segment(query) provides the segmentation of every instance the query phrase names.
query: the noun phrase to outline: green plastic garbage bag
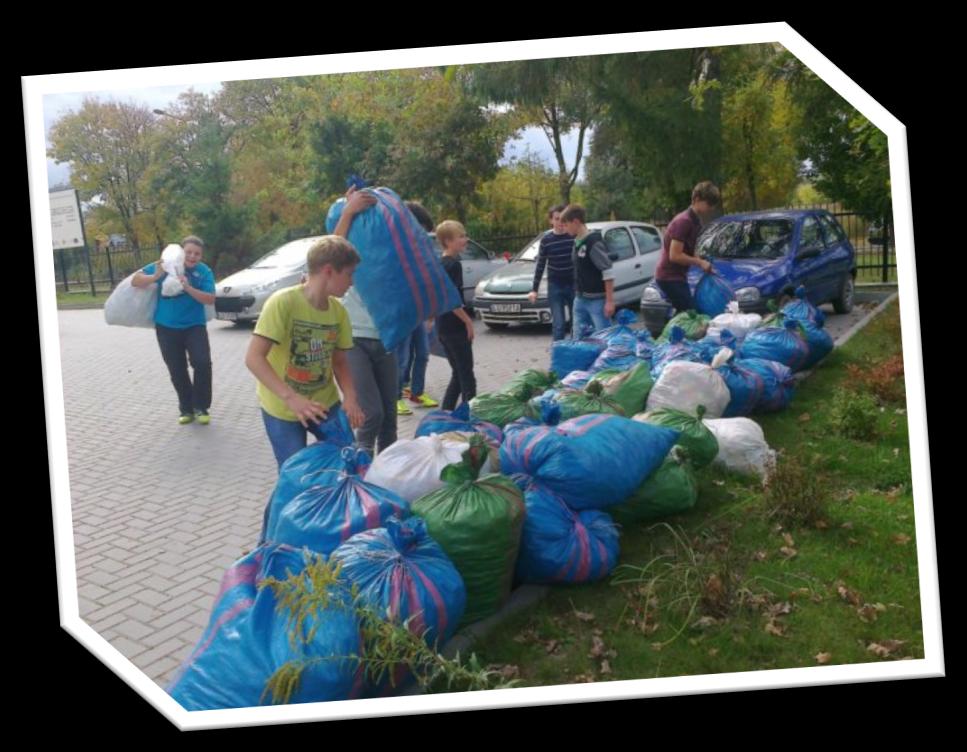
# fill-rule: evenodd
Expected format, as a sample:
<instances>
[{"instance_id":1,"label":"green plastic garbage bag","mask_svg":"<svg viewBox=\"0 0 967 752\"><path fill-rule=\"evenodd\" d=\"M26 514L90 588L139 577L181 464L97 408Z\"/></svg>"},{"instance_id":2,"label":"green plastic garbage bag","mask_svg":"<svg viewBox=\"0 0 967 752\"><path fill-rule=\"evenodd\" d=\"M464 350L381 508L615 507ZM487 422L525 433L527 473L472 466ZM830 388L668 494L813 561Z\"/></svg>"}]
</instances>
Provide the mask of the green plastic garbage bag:
<instances>
[{"instance_id":1,"label":"green plastic garbage bag","mask_svg":"<svg viewBox=\"0 0 967 752\"><path fill-rule=\"evenodd\" d=\"M541 415L530 405L526 399L522 400L509 393L483 393L471 399L470 404L471 417L492 423L502 428L518 419L525 417L536 419Z\"/></svg>"},{"instance_id":2,"label":"green plastic garbage bag","mask_svg":"<svg viewBox=\"0 0 967 752\"><path fill-rule=\"evenodd\" d=\"M705 337L711 321L711 317L700 314L693 310L689 310L678 314L671 319L666 325L657 342L663 342L668 341L672 327L677 326L681 328L685 331L686 338L690 340L699 340Z\"/></svg>"},{"instance_id":3,"label":"green plastic garbage bag","mask_svg":"<svg viewBox=\"0 0 967 752\"><path fill-rule=\"evenodd\" d=\"M689 459L696 470L704 468L713 462L719 452L718 442L714 434L704 425L702 418L706 412L704 406L698 405L697 416L671 408L662 408L634 416L634 420L676 429L682 432L677 443L687 450Z\"/></svg>"},{"instance_id":4,"label":"green plastic garbage bag","mask_svg":"<svg viewBox=\"0 0 967 752\"><path fill-rule=\"evenodd\" d=\"M621 504L608 508L614 520L623 524L650 520L682 513L694 507L698 497L698 485L686 449L676 444L662 464L636 491L629 499Z\"/></svg>"},{"instance_id":5,"label":"green plastic garbage bag","mask_svg":"<svg viewBox=\"0 0 967 752\"><path fill-rule=\"evenodd\" d=\"M520 543L526 508L521 491L508 477L496 474L477 477L487 452L482 437L471 437L471 447L465 452L463 462L447 466L440 475L446 486L415 501L411 506L412 512L425 520L429 534L443 549L463 578L467 593L467 602L462 624L478 621L495 613L509 596Z\"/></svg>"},{"instance_id":6,"label":"green plastic garbage bag","mask_svg":"<svg viewBox=\"0 0 967 752\"><path fill-rule=\"evenodd\" d=\"M615 399L604 394L603 389L603 384L599 382L591 382L582 390L563 388L559 390L554 390L532 399L529 403L533 409L540 412L542 404L545 400L555 403L560 407L560 419L563 421L584 415L601 413L625 416L625 411Z\"/></svg>"},{"instance_id":7,"label":"green plastic garbage bag","mask_svg":"<svg viewBox=\"0 0 967 752\"><path fill-rule=\"evenodd\" d=\"M511 395L522 402L543 393L557 382L557 378L553 372L536 369L528 369L519 373L499 390L499 393Z\"/></svg>"},{"instance_id":8,"label":"green plastic garbage bag","mask_svg":"<svg viewBox=\"0 0 967 752\"><path fill-rule=\"evenodd\" d=\"M640 363L632 368L624 371L607 370L599 372L592 377L591 383L600 382L603 386L604 394L616 402L623 410L623 415L632 416L645 409L647 398L654 383L647 363Z\"/></svg>"}]
</instances>

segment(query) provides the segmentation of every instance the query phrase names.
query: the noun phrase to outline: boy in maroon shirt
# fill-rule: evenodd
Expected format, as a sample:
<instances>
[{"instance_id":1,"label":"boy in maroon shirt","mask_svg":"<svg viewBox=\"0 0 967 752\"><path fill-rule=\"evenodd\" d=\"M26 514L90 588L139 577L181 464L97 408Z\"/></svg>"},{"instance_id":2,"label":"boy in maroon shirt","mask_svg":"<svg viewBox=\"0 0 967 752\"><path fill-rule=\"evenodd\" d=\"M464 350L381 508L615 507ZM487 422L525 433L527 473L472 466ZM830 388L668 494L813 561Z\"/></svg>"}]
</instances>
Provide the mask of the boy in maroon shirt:
<instances>
[{"instance_id":1,"label":"boy in maroon shirt","mask_svg":"<svg viewBox=\"0 0 967 752\"><path fill-rule=\"evenodd\" d=\"M695 308L687 281L688 266L697 266L707 273L713 273L711 262L695 257L696 242L703 225L712 219L721 203L720 191L711 181L704 181L694 187L690 207L674 217L664 232L662 254L655 273L655 282L678 313Z\"/></svg>"}]
</instances>

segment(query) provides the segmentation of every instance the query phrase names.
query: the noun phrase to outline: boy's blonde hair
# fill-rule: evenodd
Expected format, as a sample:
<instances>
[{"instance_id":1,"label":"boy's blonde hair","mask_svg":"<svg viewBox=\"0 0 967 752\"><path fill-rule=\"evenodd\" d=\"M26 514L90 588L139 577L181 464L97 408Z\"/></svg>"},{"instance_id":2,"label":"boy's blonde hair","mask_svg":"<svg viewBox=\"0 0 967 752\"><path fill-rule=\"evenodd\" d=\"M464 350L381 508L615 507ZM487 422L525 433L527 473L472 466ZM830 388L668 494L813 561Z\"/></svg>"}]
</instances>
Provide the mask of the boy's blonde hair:
<instances>
[{"instance_id":1,"label":"boy's blonde hair","mask_svg":"<svg viewBox=\"0 0 967 752\"><path fill-rule=\"evenodd\" d=\"M321 238L311 246L307 254L307 268L310 275L314 274L327 265L331 265L336 272L340 272L347 267L359 265L361 259L357 251L349 241L341 236L328 235Z\"/></svg>"},{"instance_id":2,"label":"boy's blonde hair","mask_svg":"<svg viewBox=\"0 0 967 752\"><path fill-rule=\"evenodd\" d=\"M444 249L457 237L462 233L465 234L465 228L460 222L453 220L445 220L438 225L435 230L436 238Z\"/></svg>"}]
</instances>

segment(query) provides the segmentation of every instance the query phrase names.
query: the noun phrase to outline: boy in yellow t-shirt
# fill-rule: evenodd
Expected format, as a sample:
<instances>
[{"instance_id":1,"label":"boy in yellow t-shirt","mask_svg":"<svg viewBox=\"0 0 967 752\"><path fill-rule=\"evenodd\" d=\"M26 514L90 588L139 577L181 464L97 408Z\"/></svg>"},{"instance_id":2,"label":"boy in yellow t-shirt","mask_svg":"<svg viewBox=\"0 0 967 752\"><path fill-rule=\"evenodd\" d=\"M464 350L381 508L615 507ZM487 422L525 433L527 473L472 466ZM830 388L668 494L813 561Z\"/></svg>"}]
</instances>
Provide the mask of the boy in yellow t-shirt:
<instances>
[{"instance_id":1,"label":"boy in yellow t-shirt","mask_svg":"<svg viewBox=\"0 0 967 752\"><path fill-rule=\"evenodd\" d=\"M267 435L280 468L286 459L306 446L308 430L320 441L329 438L341 443L352 441L352 429L362 424L365 417L359 406L345 353L353 346L351 326L347 312L336 298L343 296L352 284L352 275L361 258L346 238L330 235L322 238L311 247L307 255L308 276L302 284L276 292L267 301L258 320L244 362L258 380L257 391ZM342 407L339 401L339 390L343 395Z\"/></svg>"}]
</instances>

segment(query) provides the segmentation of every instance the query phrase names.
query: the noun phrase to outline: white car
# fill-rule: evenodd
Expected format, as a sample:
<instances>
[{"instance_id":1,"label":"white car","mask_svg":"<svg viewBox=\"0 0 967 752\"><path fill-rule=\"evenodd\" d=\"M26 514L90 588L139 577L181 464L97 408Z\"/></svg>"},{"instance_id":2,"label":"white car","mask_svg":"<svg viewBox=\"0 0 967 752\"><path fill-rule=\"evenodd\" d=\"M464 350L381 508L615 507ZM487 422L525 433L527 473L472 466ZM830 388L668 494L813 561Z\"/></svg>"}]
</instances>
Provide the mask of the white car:
<instances>
[{"instance_id":1,"label":"white car","mask_svg":"<svg viewBox=\"0 0 967 752\"><path fill-rule=\"evenodd\" d=\"M548 274L546 268L539 288L537 301L532 304L529 300L542 233L520 252L509 265L492 273L480 282L476 288L474 306L486 325L491 328L503 328L512 323L550 323L552 318L547 289ZM662 246L662 235L658 228L646 223L629 221L589 222L588 229L600 231L607 246L615 274L614 297L616 306L636 305L646 284L653 278Z\"/></svg>"},{"instance_id":2,"label":"white car","mask_svg":"<svg viewBox=\"0 0 967 752\"><path fill-rule=\"evenodd\" d=\"M306 271L306 257L309 249L321 236L312 236L287 243L260 258L247 268L227 277L216 284L215 315L217 319L239 323L256 321L266 300L276 291L299 283ZM479 280L507 262L471 239L461 256L464 280L464 299L467 305L473 306L474 290Z\"/></svg>"}]
</instances>

